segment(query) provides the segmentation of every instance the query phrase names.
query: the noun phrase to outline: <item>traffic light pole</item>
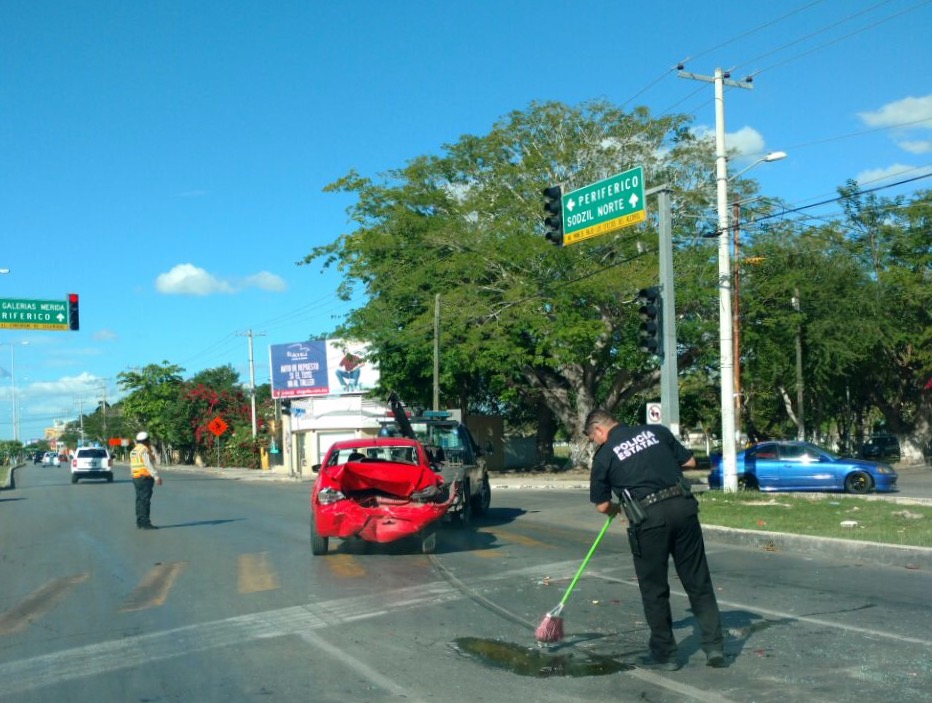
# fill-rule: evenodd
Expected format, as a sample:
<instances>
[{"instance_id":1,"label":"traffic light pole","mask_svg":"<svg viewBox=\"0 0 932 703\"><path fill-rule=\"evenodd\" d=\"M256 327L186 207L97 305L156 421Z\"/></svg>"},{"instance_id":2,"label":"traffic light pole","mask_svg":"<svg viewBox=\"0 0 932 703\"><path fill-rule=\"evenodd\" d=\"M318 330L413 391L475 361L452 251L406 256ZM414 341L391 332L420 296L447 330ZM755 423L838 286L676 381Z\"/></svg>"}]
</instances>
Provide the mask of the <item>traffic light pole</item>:
<instances>
[{"instance_id":1,"label":"traffic light pole","mask_svg":"<svg viewBox=\"0 0 932 703\"><path fill-rule=\"evenodd\" d=\"M668 183L645 191L645 197L658 194L659 235L659 275L662 292L662 350L661 383L661 422L678 437L680 433L677 352L675 316L675 302L672 245L672 213L671 188Z\"/></svg>"}]
</instances>

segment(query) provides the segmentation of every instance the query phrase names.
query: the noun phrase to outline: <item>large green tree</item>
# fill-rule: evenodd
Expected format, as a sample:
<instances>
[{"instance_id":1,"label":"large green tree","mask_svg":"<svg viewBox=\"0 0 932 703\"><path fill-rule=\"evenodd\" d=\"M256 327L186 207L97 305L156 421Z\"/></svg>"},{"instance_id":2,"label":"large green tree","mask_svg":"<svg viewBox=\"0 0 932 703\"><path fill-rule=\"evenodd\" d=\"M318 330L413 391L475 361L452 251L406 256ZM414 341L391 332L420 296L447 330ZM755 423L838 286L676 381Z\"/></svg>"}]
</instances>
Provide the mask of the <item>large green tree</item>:
<instances>
[{"instance_id":1,"label":"large green tree","mask_svg":"<svg viewBox=\"0 0 932 703\"><path fill-rule=\"evenodd\" d=\"M184 368L163 360L161 365L153 364L119 373L117 379L118 386L127 393L120 405L127 423L126 427L132 435L141 430L147 431L158 449L180 447L190 442L191 433L175 411L179 404L184 386L182 375Z\"/></svg>"},{"instance_id":2,"label":"large green tree","mask_svg":"<svg viewBox=\"0 0 932 703\"><path fill-rule=\"evenodd\" d=\"M658 385L658 363L637 350L637 289L657 283L656 221L559 250L543 239L542 188L557 183L571 190L637 165L644 166L646 187L669 183L676 191L677 228L691 232L714 192L711 185L711 144L691 138L685 115L652 116L645 108L628 113L602 101L575 108L557 103L536 104L507 116L483 136L466 135L445 147L442 156L421 156L376 181L352 172L328 188L357 197L349 212L355 229L312 251L302 262L337 266L345 278L340 293L347 298L360 286L367 302L351 314L339 333L370 341L380 366L383 385L400 390L405 397L427 406L431 396L436 307L439 299L441 386L444 405L459 405L465 411L477 409L489 396L537 409L549 437L539 437L544 458L558 423L573 440L580 440L584 416L597 404L616 411ZM707 345L700 341L716 300L708 294L697 305L708 310L692 317L703 322L685 330L680 352L684 364ZM717 282L710 270L701 283L714 292ZM707 262L708 251L683 254Z\"/></svg>"}]
</instances>

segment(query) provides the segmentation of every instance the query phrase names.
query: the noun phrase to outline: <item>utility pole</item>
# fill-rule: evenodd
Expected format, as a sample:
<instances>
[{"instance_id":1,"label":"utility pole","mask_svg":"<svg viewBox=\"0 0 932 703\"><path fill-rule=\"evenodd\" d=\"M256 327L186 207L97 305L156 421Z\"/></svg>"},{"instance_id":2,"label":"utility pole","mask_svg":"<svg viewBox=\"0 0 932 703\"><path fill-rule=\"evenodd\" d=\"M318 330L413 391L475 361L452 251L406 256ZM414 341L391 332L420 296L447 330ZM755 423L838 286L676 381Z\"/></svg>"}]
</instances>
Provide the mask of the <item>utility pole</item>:
<instances>
[{"instance_id":1,"label":"utility pole","mask_svg":"<svg viewBox=\"0 0 932 703\"><path fill-rule=\"evenodd\" d=\"M434 325L434 347L433 362L434 366L433 371L433 411L439 411L439 365L440 343L440 295L438 292L435 296Z\"/></svg>"},{"instance_id":2,"label":"utility pole","mask_svg":"<svg viewBox=\"0 0 932 703\"><path fill-rule=\"evenodd\" d=\"M102 402L101 406L102 416L102 423L104 439L109 440L107 428L108 402L107 399L108 379L103 379L102 390Z\"/></svg>"},{"instance_id":3,"label":"utility pole","mask_svg":"<svg viewBox=\"0 0 932 703\"><path fill-rule=\"evenodd\" d=\"M740 268L739 249L740 227L740 201L735 200L733 204L733 228L734 270L733 293L734 297L732 325L733 333L734 385L735 409L735 425L736 435L740 436L741 430L742 406L741 368L740 349Z\"/></svg>"},{"instance_id":4,"label":"utility pole","mask_svg":"<svg viewBox=\"0 0 932 703\"><path fill-rule=\"evenodd\" d=\"M797 399L797 439L801 441L805 441L804 397L803 363L802 354L802 318L799 314L801 309L800 292L798 287L794 287L794 294L792 300L793 309L797 312L799 319L797 326L795 343L796 361Z\"/></svg>"},{"instance_id":5,"label":"utility pole","mask_svg":"<svg viewBox=\"0 0 932 703\"><path fill-rule=\"evenodd\" d=\"M683 71L680 64L679 77L714 83L715 92L716 142L716 173L719 250L719 290L720 306L719 317L720 339L720 380L721 388L720 407L722 418L721 440L722 448L723 487L726 492L737 492L737 480L734 383L733 366L731 267L729 232L727 157L724 112L724 86L751 89L750 78L743 82L734 81L720 68L716 68L714 76L704 76Z\"/></svg>"},{"instance_id":6,"label":"utility pole","mask_svg":"<svg viewBox=\"0 0 932 703\"><path fill-rule=\"evenodd\" d=\"M256 336L265 336L265 333L255 333L250 329L243 333L237 333L237 336L248 336L250 383L251 413L251 426L253 440L257 437L256 393L253 345L253 338Z\"/></svg>"}]
</instances>

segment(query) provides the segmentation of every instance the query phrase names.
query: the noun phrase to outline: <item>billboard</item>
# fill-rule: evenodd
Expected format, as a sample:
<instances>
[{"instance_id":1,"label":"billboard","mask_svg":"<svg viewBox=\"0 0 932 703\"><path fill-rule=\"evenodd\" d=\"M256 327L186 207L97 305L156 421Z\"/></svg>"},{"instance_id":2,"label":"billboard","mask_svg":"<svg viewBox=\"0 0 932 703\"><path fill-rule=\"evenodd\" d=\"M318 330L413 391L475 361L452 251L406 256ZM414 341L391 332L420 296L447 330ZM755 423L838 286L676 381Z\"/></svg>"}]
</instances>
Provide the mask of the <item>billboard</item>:
<instances>
[{"instance_id":1,"label":"billboard","mask_svg":"<svg viewBox=\"0 0 932 703\"><path fill-rule=\"evenodd\" d=\"M368 349L367 344L339 339L322 339L287 344L269 345L272 398L288 398L362 393L376 386L379 380L378 369L368 359Z\"/></svg>"}]
</instances>

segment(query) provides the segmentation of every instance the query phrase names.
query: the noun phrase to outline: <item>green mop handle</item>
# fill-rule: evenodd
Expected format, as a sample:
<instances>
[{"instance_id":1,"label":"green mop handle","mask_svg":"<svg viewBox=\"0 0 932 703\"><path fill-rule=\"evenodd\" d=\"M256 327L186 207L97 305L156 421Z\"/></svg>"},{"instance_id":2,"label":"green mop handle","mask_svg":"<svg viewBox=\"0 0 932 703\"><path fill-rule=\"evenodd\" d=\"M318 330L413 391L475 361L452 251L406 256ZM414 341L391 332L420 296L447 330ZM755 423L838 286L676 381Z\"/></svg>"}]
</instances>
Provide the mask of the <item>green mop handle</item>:
<instances>
[{"instance_id":1,"label":"green mop handle","mask_svg":"<svg viewBox=\"0 0 932 703\"><path fill-rule=\"evenodd\" d=\"M601 541L613 519L614 515L610 515L607 519L601 530L596 538L566 591L559 605L564 606L577 582L581 576L588 563Z\"/></svg>"}]
</instances>

